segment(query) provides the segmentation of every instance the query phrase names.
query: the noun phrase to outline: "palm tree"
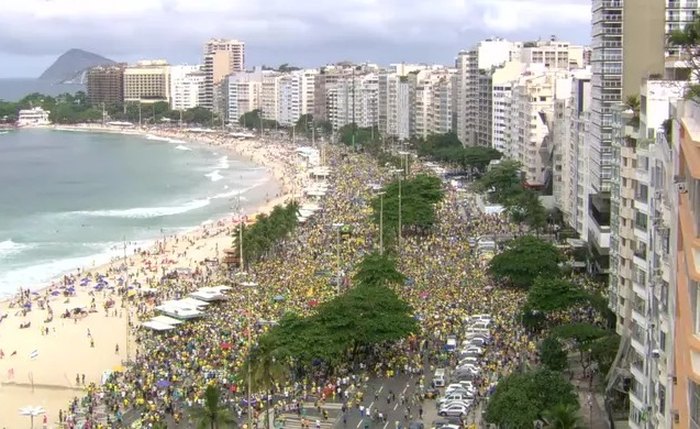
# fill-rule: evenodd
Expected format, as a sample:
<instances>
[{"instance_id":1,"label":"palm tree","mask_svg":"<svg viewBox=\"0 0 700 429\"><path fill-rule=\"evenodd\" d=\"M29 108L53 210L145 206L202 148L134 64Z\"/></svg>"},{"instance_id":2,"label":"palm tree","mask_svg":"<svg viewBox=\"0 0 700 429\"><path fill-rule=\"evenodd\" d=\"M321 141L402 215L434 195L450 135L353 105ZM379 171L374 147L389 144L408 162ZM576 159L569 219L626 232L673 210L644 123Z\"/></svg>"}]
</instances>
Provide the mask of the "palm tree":
<instances>
[{"instance_id":1,"label":"palm tree","mask_svg":"<svg viewBox=\"0 0 700 429\"><path fill-rule=\"evenodd\" d=\"M578 407L572 404L558 404L543 414L548 423L546 427L553 429L577 429L582 428L580 422L580 418L578 414Z\"/></svg>"},{"instance_id":2,"label":"palm tree","mask_svg":"<svg viewBox=\"0 0 700 429\"><path fill-rule=\"evenodd\" d=\"M273 395L276 384L281 384L288 378L289 372L289 368L279 359L275 355L276 349L272 346L263 342L253 351L248 361L244 366L245 375L247 378L248 365L251 365L250 369L251 373L251 386L253 391L265 392L266 395ZM269 403L266 415L266 427L269 427Z\"/></svg>"},{"instance_id":3,"label":"palm tree","mask_svg":"<svg viewBox=\"0 0 700 429\"><path fill-rule=\"evenodd\" d=\"M230 410L223 406L220 402L221 393L218 387L212 385L208 385L204 394L204 406L195 406L190 409L190 418L196 425L196 429L218 429L221 427L236 428L235 420Z\"/></svg>"}]
</instances>

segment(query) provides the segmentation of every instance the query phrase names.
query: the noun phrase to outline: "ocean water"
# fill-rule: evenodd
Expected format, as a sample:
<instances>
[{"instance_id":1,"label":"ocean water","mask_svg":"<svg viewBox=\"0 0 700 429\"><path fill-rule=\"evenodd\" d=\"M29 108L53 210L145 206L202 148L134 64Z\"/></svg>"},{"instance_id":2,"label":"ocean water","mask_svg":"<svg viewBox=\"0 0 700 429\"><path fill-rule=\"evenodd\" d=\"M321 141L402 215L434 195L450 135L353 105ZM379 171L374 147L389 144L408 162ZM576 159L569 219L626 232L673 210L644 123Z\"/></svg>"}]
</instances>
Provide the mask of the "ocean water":
<instances>
[{"instance_id":1,"label":"ocean water","mask_svg":"<svg viewBox=\"0 0 700 429\"><path fill-rule=\"evenodd\" d=\"M277 186L265 169L223 153L212 147L152 137L46 130L20 130L0 134L0 296L16 292L18 287L37 287L72 269L106 262L112 257L122 255L124 241L131 243L131 247L147 245L162 236L188 230L226 215L239 206L248 211L260 205L277 191Z\"/></svg>"},{"instance_id":2,"label":"ocean water","mask_svg":"<svg viewBox=\"0 0 700 429\"><path fill-rule=\"evenodd\" d=\"M56 84L49 82L31 78L0 78L0 100L11 101L13 102L18 101L27 95L36 92L51 96L55 96L64 93L74 93L78 91L85 91L85 86L78 84Z\"/></svg>"}]
</instances>

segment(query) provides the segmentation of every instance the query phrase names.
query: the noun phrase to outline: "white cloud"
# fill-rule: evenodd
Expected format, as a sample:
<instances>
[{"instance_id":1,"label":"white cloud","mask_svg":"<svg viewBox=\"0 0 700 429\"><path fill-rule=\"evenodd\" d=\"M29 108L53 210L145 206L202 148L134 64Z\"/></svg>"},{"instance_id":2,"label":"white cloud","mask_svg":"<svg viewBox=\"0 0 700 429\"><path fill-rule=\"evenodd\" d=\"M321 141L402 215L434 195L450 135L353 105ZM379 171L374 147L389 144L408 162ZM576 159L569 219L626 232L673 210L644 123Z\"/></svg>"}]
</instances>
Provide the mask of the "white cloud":
<instances>
[{"instance_id":1,"label":"white cloud","mask_svg":"<svg viewBox=\"0 0 700 429\"><path fill-rule=\"evenodd\" d=\"M328 61L344 57L345 52L387 52L392 55L417 49L428 49L426 55L434 54L434 47L445 50L440 55L444 58L459 49L468 47L482 36L501 36L516 39L525 34L545 37L556 30L573 29L580 34L590 26L590 0L233 0L0 0L4 11L0 16L0 63L2 53L34 55L56 55L72 47L80 47L117 58L180 55L185 52L193 58L198 56L203 42L210 37L229 37L244 40L259 52L264 50L289 53L288 61L325 48ZM557 34L562 39L568 38L568 34Z\"/></svg>"}]
</instances>

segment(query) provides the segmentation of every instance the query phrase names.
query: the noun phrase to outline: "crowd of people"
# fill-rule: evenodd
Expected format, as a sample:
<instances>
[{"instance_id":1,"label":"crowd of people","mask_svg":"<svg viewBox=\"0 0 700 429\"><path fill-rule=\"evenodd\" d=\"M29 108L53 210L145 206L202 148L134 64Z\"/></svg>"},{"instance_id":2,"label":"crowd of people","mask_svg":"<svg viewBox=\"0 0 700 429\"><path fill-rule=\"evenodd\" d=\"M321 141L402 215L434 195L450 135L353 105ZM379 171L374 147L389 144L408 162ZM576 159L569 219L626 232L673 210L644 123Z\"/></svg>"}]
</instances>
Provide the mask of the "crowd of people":
<instances>
[{"instance_id":1,"label":"crowd of people","mask_svg":"<svg viewBox=\"0 0 700 429\"><path fill-rule=\"evenodd\" d=\"M121 371L115 372L100 386L90 385L84 398L75 400L60 416L65 427L117 427L131 415L138 414L145 428L162 421L179 422L187 419L187 408L201 404L205 388L212 383L222 388L224 402L244 421L247 406L245 381L240 374L247 352L257 337L286 312L310 314L318 303L328 300L350 285L354 265L379 245L378 228L370 221L373 184L390 182L393 173L386 167L381 167L369 156L331 148L329 161L333 174L328 180L331 191L321 202L322 209L282 242L278 243L263 260L249 266L246 274L236 275L227 267L211 267L194 271L187 276L164 280L155 286L157 291L152 299L130 298L141 320L156 315L154 307L164 300L182 297L207 284L233 284L228 301L211 306L203 319L185 322L172 331L161 333L140 328L134 323L136 355ZM477 382L480 397L487 396L497 380L531 358L535 345L519 324L517 315L525 297L522 292L494 286L486 272L485 261L479 258L467 238L496 233L517 233L520 229L501 216L485 216L479 213L474 200L446 184L446 195L438 210L438 223L432 230L419 234L404 233L397 252L398 268L409 279L396 290L415 310L421 329L411 341L403 341L382 352L381 364L371 367L346 367L334 372L333 379L311 373L302 379L290 379L276 388L281 399L275 406L286 409L309 399L344 401L344 407L362 404L361 382L369 376L390 377L396 374L409 374L426 386L425 359L434 366L448 358L443 347L446 336L461 332L467 316L474 313L489 313L494 317L493 340L484 357L484 373ZM352 225L352 233L339 241L338 224ZM256 396L255 413L262 412L262 396ZM239 286L242 281L255 282L256 288ZM411 173L421 170L421 165L414 165Z\"/></svg>"}]
</instances>

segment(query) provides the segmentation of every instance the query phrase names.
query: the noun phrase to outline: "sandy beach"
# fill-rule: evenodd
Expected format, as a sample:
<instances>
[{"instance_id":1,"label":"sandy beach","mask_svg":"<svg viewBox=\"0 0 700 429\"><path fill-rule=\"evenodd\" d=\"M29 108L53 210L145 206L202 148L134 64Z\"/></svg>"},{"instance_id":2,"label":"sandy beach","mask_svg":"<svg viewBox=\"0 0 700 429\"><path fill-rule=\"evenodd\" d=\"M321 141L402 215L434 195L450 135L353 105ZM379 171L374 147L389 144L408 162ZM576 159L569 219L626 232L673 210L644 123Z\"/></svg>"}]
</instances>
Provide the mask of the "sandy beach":
<instances>
[{"instance_id":1,"label":"sandy beach","mask_svg":"<svg viewBox=\"0 0 700 429\"><path fill-rule=\"evenodd\" d=\"M208 274L211 268L203 261L222 257L224 249L232 247L234 228L239 215L233 215L200 227L186 234L165 237L150 248L130 251L126 259L127 271L124 270L124 258L117 258L99 267L80 267L43 290L24 293L0 304L0 428L18 428L29 424L29 417L19 416L19 407L42 406L47 410L48 427L54 427L59 409L64 409L71 399L82 394L90 382L99 384L106 371L119 370L127 358L127 333L139 324L138 315L146 310L153 300L141 299L137 288L155 285L163 274L177 268L201 270ZM168 130L126 130L80 126L60 129L77 131L138 133L190 142L208 144L266 167L274 179L269 186L262 186L259 192L266 192L266 202L263 207L249 208L244 214L251 220L256 213L269 212L275 205L282 204L301 191L308 182L308 170L292 145L256 140L236 140L224 134L205 134ZM128 285L137 285L132 293L137 296L126 306L118 292L128 271ZM130 357L134 356L136 346L129 344ZM43 417L38 417L34 423L40 428ZM126 328L128 319L132 328Z\"/></svg>"}]
</instances>

